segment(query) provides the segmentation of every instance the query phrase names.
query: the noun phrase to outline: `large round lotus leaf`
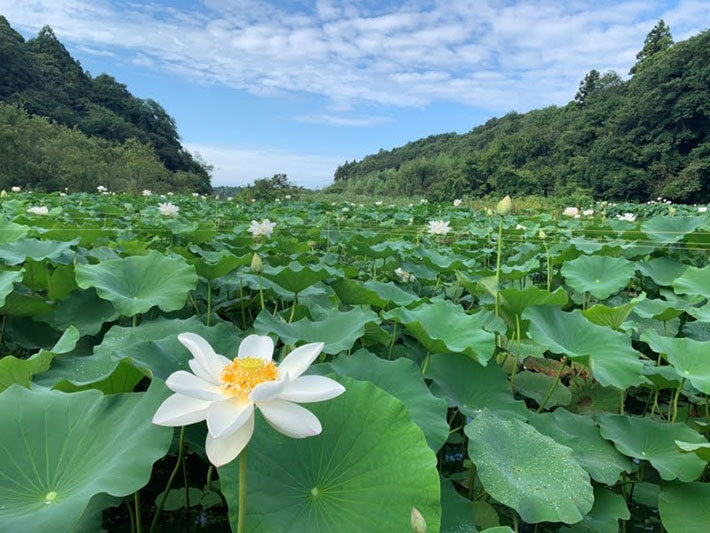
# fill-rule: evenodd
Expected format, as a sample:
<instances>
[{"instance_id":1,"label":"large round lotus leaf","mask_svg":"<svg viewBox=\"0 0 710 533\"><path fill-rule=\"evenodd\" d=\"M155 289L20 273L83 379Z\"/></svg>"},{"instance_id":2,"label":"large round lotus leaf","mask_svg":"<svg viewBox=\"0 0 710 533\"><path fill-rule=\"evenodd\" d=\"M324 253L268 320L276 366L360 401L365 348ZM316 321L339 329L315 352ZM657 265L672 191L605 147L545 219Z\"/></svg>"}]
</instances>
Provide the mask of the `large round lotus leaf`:
<instances>
[{"instance_id":1,"label":"large round lotus leaf","mask_svg":"<svg viewBox=\"0 0 710 533\"><path fill-rule=\"evenodd\" d=\"M422 304L413 309L397 308L386 314L384 318L394 320L404 325L408 332L413 336L432 353L462 353L485 365L493 355L495 348L495 335L483 329L479 316L467 314L461 307L448 301L441 300L431 304Z\"/></svg>"},{"instance_id":2,"label":"large round lotus leaf","mask_svg":"<svg viewBox=\"0 0 710 533\"><path fill-rule=\"evenodd\" d=\"M6 271L0 272L0 307L4 306L6 298L14 289L14 283L22 281L24 270L17 271Z\"/></svg>"},{"instance_id":3,"label":"large round lotus leaf","mask_svg":"<svg viewBox=\"0 0 710 533\"><path fill-rule=\"evenodd\" d=\"M334 275L333 269L324 265L304 265L294 261L287 266L275 267L265 267L261 275L266 279L270 280L277 284L284 289L293 293L299 293L318 282L326 279Z\"/></svg>"},{"instance_id":4,"label":"large round lotus leaf","mask_svg":"<svg viewBox=\"0 0 710 533\"><path fill-rule=\"evenodd\" d=\"M558 443L569 447L578 463L587 471L594 480L609 485L615 485L622 471L632 471L632 462L616 450L610 442L601 437L599 429L590 417L574 414L564 409L557 409L551 413L531 414L528 422L543 434L554 439Z\"/></svg>"},{"instance_id":5,"label":"large round lotus leaf","mask_svg":"<svg viewBox=\"0 0 710 533\"><path fill-rule=\"evenodd\" d=\"M351 356L342 355L330 362L329 366L338 374L362 381L370 381L398 399L405 405L411 418L423 431L430 447L436 452L441 448L447 439L450 429L446 420L447 412L447 402L432 395L424 380L419 367L412 360L401 358L390 362L364 350L360 350Z\"/></svg>"},{"instance_id":6,"label":"large round lotus leaf","mask_svg":"<svg viewBox=\"0 0 710 533\"><path fill-rule=\"evenodd\" d=\"M484 367L465 356L460 354L432 354L426 376L434 380L431 389L434 394L447 400L451 407L456 406L465 416L476 417L485 409L506 418L515 417L526 419L529 414L524 402L514 399L509 387L506 373L500 366L492 364Z\"/></svg>"},{"instance_id":7,"label":"large round lotus leaf","mask_svg":"<svg viewBox=\"0 0 710 533\"><path fill-rule=\"evenodd\" d=\"M710 443L693 443L685 442L678 440L674 442L679 449L680 450L685 453L693 453L702 460L706 462L710 462Z\"/></svg>"},{"instance_id":8,"label":"large round lotus leaf","mask_svg":"<svg viewBox=\"0 0 710 533\"><path fill-rule=\"evenodd\" d=\"M680 216L658 215L644 222L641 226L641 230L647 234L654 241L665 244L671 244L680 241L686 234L691 233L707 222L703 217L689 216Z\"/></svg>"},{"instance_id":9,"label":"large round lotus leaf","mask_svg":"<svg viewBox=\"0 0 710 533\"><path fill-rule=\"evenodd\" d=\"M567 405L571 402L572 396L570 391L564 384L560 383L555 384L555 378L544 373L534 372L524 370L515 375L514 384L515 391L520 394L535 401L539 406L547 395L548 391L552 389L552 393L547 401L546 406L548 409L559 405Z\"/></svg>"},{"instance_id":10,"label":"large round lotus leaf","mask_svg":"<svg viewBox=\"0 0 710 533\"><path fill-rule=\"evenodd\" d=\"M40 240L32 238L28 238L19 240L15 242L7 243L0 246L0 260L11 266L21 264L28 258L37 261L42 261L46 259L53 261L68 263L72 260L74 253L70 248L79 242L79 238L72 241L65 242L49 240Z\"/></svg>"},{"instance_id":11,"label":"large round lotus leaf","mask_svg":"<svg viewBox=\"0 0 710 533\"><path fill-rule=\"evenodd\" d=\"M558 354L564 354L584 364L590 368L596 380L603 386L613 386L622 390L643 383L642 371L643 366L636 351L632 347L630 337L606 327L590 323L580 312L564 312L552 306L541 306L527 309L523 314L523 318L530 321L529 334L535 342Z\"/></svg>"},{"instance_id":12,"label":"large round lotus leaf","mask_svg":"<svg viewBox=\"0 0 710 533\"><path fill-rule=\"evenodd\" d=\"M0 244L3 244L16 241L26 236L29 231L29 227L11 222L3 217L0 220Z\"/></svg>"},{"instance_id":13,"label":"large round lotus leaf","mask_svg":"<svg viewBox=\"0 0 710 533\"><path fill-rule=\"evenodd\" d=\"M689 266L682 275L675 279L672 283L674 291L678 294L685 294L701 296L705 298L710 298L710 265L700 268Z\"/></svg>"},{"instance_id":14,"label":"large round lotus leaf","mask_svg":"<svg viewBox=\"0 0 710 533\"><path fill-rule=\"evenodd\" d=\"M453 486L451 482L442 478L441 481L441 499L442 515L440 533L477 533L476 522L476 518L472 501L460 495Z\"/></svg>"},{"instance_id":15,"label":"large round lotus leaf","mask_svg":"<svg viewBox=\"0 0 710 533\"><path fill-rule=\"evenodd\" d=\"M654 352L664 354L680 376L685 377L696 389L710 395L710 342L706 341L702 342L686 338L676 338L660 336L657 332L646 330L641 336L641 340L647 343Z\"/></svg>"},{"instance_id":16,"label":"large round lotus leaf","mask_svg":"<svg viewBox=\"0 0 710 533\"><path fill-rule=\"evenodd\" d=\"M664 486L659 496L659 509L662 522L668 533L707 533L710 522L710 484L706 483L695 482L686 484L675 483Z\"/></svg>"},{"instance_id":17,"label":"large round lotus leaf","mask_svg":"<svg viewBox=\"0 0 710 533\"><path fill-rule=\"evenodd\" d=\"M402 289L391 282L384 283L370 280L363 283L353 280L345 278L340 278L331 283L331 286L334 290L342 302L348 305L370 305L380 308L385 308L391 304L398 306L406 306L414 302L419 300L419 297Z\"/></svg>"},{"instance_id":18,"label":"large round lotus leaf","mask_svg":"<svg viewBox=\"0 0 710 533\"><path fill-rule=\"evenodd\" d=\"M145 393L136 393L106 397L96 390L68 394L50 390L31 391L15 384L0 395L0 529L9 532L20 531L24 533L55 531L73 531L93 496L103 493L119 497L127 496L144 486L150 480L153 464L167 453L173 436L173 429L151 424L152 416L167 394L167 389L156 384Z\"/></svg>"},{"instance_id":19,"label":"large round lotus leaf","mask_svg":"<svg viewBox=\"0 0 710 533\"><path fill-rule=\"evenodd\" d=\"M666 257L661 257L652 260L639 262L637 265L638 270L644 275L650 277L657 285L664 286L670 286L674 280L683 274L688 266L676 260Z\"/></svg>"},{"instance_id":20,"label":"large round lotus leaf","mask_svg":"<svg viewBox=\"0 0 710 533\"><path fill-rule=\"evenodd\" d=\"M306 405L319 419L323 428L322 435L303 439L292 439L272 430L258 417L254 435L248 447L247 532L303 531L313 533L339 531L410 531L411 508L416 507L423 515L432 533L438 532L441 517L439 476L436 467L436 457L429 447L419 427L410 420L404 405L392 396L370 383L340 378L347 391L334 400ZM232 527L236 532L237 498L237 462L219 469L222 490L229 504Z\"/></svg>"},{"instance_id":21,"label":"large round lotus leaf","mask_svg":"<svg viewBox=\"0 0 710 533\"><path fill-rule=\"evenodd\" d=\"M325 319L314 321L305 318L289 324L282 321L265 310L260 312L253 324L257 333L263 335L274 334L280 337L285 343L293 345L300 342L325 342L323 352L329 354L336 354L350 349L358 339L365 335L366 327L370 324L378 324L382 320L373 310L356 308L346 312L330 311Z\"/></svg>"},{"instance_id":22,"label":"large round lotus leaf","mask_svg":"<svg viewBox=\"0 0 710 533\"><path fill-rule=\"evenodd\" d=\"M594 492L595 501L591 511L586 515L582 521L568 528L562 528L560 531L574 533L617 533L620 531L619 524L619 520L628 520L630 517L629 509L623 496L608 489L595 485Z\"/></svg>"},{"instance_id":23,"label":"large round lotus leaf","mask_svg":"<svg viewBox=\"0 0 710 533\"><path fill-rule=\"evenodd\" d=\"M593 490L588 473L578 464L569 448L540 433L533 427L517 419L503 420L486 410L463 429L469 438L468 451L469 457L476 465L479 478L486 492L498 501L516 510L524 521L529 523L548 522L563 522L571 524L578 522L591 510L594 501Z\"/></svg>"},{"instance_id":24,"label":"large round lotus leaf","mask_svg":"<svg viewBox=\"0 0 710 533\"><path fill-rule=\"evenodd\" d=\"M563 264L561 272L570 286L580 293L589 292L598 299L605 299L626 286L634 275L635 271L634 264L626 259L607 256L581 256L576 259Z\"/></svg>"},{"instance_id":25,"label":"large round lotus leaf","mask_svg":"<svg viewBox=\"0 0 710 533\"><path fill-rule=\"evenodd\" d=\"M220 250L219 252L205 251L195 245L190 247L190 250L198 254L198 256L187 258L187 262L194 266L198 275L209 280L213 280L225 275L241 266L250 264L252 259L252 255L246 254L240 257L233 254L227 250Z\"/></svg>"},{"instance_id":26,"label":"large round lotus leaf","mask_svg":"<svg viewBox=\"0 0 710 533\"><path fill-rule=\"evenodd\" d=\"M676 440L692 443L702 443L707 442L704 437L684 424L659 422L646 418L607 414L600 416L598 421L600 426L601 434L606 439L611 440L620 452L630 457L640 460L648 460L664 480L671 480L692 481L698 478L704 470L705 462L695 455L681 452L675 445Z\"/></svg>"},{"instance_id":27,"label":"large round lotus leaf","mask_svg":"<svg viewBox=\"0 0 710 533\"><path fill-rule=\"evenodd\" d=\"M182 258L167 257L156 251L152 251L147 255L107 261L94 265L77 265L76 270L77 285L84 289L94 287L99 297L111 301L115 308L123 315L130 316L146 312L156 305L165 312L178 310L185 306L189 291L196 288L198 279L193 266L187 265Z\"/></svg>"}]
</instances>

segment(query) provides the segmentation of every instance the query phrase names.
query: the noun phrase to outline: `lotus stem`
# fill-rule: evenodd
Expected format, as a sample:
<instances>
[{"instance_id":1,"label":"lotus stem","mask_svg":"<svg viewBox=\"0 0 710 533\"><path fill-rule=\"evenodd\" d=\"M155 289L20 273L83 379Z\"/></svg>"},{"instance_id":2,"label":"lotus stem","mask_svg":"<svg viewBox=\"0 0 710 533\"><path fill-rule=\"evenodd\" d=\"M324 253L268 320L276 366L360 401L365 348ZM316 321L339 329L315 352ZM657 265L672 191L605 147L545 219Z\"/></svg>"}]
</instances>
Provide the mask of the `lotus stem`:
<instances>
[{"instance_id":1,"label":"lotus stem","mask_svg":"<svg viewBox=\"0 0 710 533\"><path fill-rule=\"evenodd\" d=\"M140 494L138 490L134 494L135 517L136 521L136 533L142 533L142 527L140 499Z\"/></svg>"},{"instance_id":2,"label":"lotus stem","mask_svg":"<svg viewBox=\"0 0 710 533\"><path fill-rule=\"evenodd\" d=\"M672 423L676 422L678 411L678 402L681 390L685 382L685 378L683 378L680 383L676 391L673 402L673 413L671 421Z\"/></svg>"},{"instance_id":3,"label":"lotus stem","mask_svg":"<svg viewBox=\"0 0 710 533\"><path fill-rule=\"evenodd\" d=\"M546 256L547 270L547 291L551 291L551 265L550 258L549 249L545 241L543 239L543 245L545 249Z\"/></svg>"},{"instance_id":4,"label":"lotus stem","mask_svg":"<svg viewBox=\"0 0 710 533\"><path fill-rule=\"evenodd\" d=\"M210 325L211 309L211 283L209 279L207 281L207 313L206 324L209 328Z\"/></svg>"},{"instance_id":5,"label":"lotus stem","mask_svg":"<svg viewBox=\"0 0 710 533\"><path fill-rule=\"evenodd\" d=\"M130 525L130 529L131 533L135 533L135 520L133 510L129 502L131 500L127 499L124 499L124 503L127 509L127 513L129 518Z\"/></svg>"},{"instance_id":6,"label":"lotus stem","mask_svg":"<svg viewBox=\"0 0 710 533\"><path fill-rule=\"evenodd\" d=\"M259 287L260 301L261 309L264 310L265 308L264 298L262 284L262 277L260 272L259 277Z\"/></svg>"},{"instance_id":7,"label":"lotus stem","mask_svg":"<svg viewBox=\"0 0 710 533\"><path fill-rule=\"evenodd\" d=\"M560 362L560 365L557 372L554 382L546 394L542 402L538 408L536 412L538 413L542 412L542 411L551 397L559 382L561 377L562 372L566 364L566 357L563 357Z\"/></svg>"},{"instance_id":8,"label":"lotus stem","mask_svg":"<svg viewBox=\"0 0 710 533\"><path fill-rule=\"evenodd\" d=\"M496 266L496 276L495 311L495 316L498 317L499 315L499 294L500 274L501 264L502 244L503 222L503 217L501 216L499 224L498 241L497 251Z\"/></svg>"},{"instance_id":9,"label":"lotus stem","mask_svg":"<svg viewBox=\"0 0 710 533\"><path fill-rule=\"evenodd\" d=\"M180 466L183 462L185 433L185 426L182 426L180 432L178 450L178 457L174 468L170 475L164 491L158 503L155 514L151 523L149 533L153 533L158 523L164 504L173 482L179 470Z\"/></svg>"},{"instance_id":10,"label":"lotus stem","mask_svg":"<svg viewBox=\"0 0 710 533\"><path fill-rule=\"evenodd\" d=\"M246 507L247 485L247 447L245 447L241 453L239 459L239 481L238 504L238 514L237 533L244 533L246 525Z\"/></svg>"},{"instance_id":11,"label":"lotus stem","mask_svg":"<svg viewBox=\"0 0 710 533\"><path fill-rule=\"evenodd\" d=\"M292 323L295 315L295 311L297 303L297 293L295 293L294 298L293 304L292 305L291 312L288 323Z\"/></svg>"},{"instance_id":12,"label":"lotus stem","mask_svg":"<svg viewBox=\"0 0 710 533\"><path fill-rule=\"evenodd\" d=\"M424 361L422 367L422 375L425 376L428 368L430 357L430 351L427 351L427 353Z\"/></svg>"},{"instance_id":13,"label":"lotus stem","mask_svg":"<svg viewBox=\"0 0 710 533\"><path fill-rule=\"evenodd\" d=\"M514 358L514 364L513 369L511 375L511 388L513 388L516 372L517 374L517 368L518 362L520 358L521 348L521 337L520 318L517 314L515 315L516 321L516 326L517 348L517 352Z\"/></svg>"},{"instance_id":14,"label":"lotus stem","mask_svg":"<svg viewBox=\"0 0 710 533\"><path fill-rule=\"evenodd\" d=\"M472 462L469 476L468 497L469 499L473 499L476 474L476 467L475 463Z\"/></svg>"},{"instance_id":15,"label":"lotus stem","mask_svg":"<svg viewBox=\"0 0 710 533\"><path fill-rule=\"evenodd\" d=\"M395 344L396 341L397 323L395 320L393 328L392 336L388 353L388 360L392 359L393 352L393 348Z\"/></svg>"}]
</instances>

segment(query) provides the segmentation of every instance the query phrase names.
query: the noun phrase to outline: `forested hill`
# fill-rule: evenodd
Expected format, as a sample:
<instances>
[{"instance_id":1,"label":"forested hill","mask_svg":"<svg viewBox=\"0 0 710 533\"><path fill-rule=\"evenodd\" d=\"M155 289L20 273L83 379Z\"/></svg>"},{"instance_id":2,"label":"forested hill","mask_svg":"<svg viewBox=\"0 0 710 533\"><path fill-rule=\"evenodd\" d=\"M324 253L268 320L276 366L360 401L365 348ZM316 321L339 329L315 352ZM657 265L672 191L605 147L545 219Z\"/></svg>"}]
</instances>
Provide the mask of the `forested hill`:
<instances>
[{"instance_id":1,"label":"forested hill","mask_svg":"<svg viewBox=\"0 0 710 533\"><path fill-rule=\"evenodd\" d=\"M648 36L627 81L614 72L602 74L593 69L582 81L575 99L563 107L549 107L522 114L512 113L491 120L465 134L447 134L428 137L395 149L368 156L359 162L347 162L337 169L332 189L381 194L418 193L442 199L472 195L497 194L526 194L557 195L583 192L601 199L645 200L658 196L689 202L710 201L710 32L706 31L688 40L674 44L668 27L661 21Z\"/></svg>"},{"instance_id":2,"label":"forested hill","mask_svg":"<svg viewBox=\"0 0 710 533\"><path fill-rule=\"evenodd\" d=\"M114 180L116 189L134 189L138 187L179 188L210 192L209 168L196 159L182 147L175 122L157 102L134 97L125 86L106 73L93 78L71 56L49 27L44 27L36 37L27 41L0 15L0 136L0 161L0 184L4 187L10 183L51 190L62 185L80 188L91 185L92 179L77 180L56 175L69 164L60 160L60 150L51 150L49 146L43 152L56 153L56 157L47 162L54 172L43 172L37 160L39 147L29 141L33 132L40 136L40 142L57 143L56 137L65 137L63 144L85 152L87 169L104 175L100 181ZM133 175L113 175L130 160L135 161ZM96 159L102 165L92 167Z\"/></svg>"}]
</instances>

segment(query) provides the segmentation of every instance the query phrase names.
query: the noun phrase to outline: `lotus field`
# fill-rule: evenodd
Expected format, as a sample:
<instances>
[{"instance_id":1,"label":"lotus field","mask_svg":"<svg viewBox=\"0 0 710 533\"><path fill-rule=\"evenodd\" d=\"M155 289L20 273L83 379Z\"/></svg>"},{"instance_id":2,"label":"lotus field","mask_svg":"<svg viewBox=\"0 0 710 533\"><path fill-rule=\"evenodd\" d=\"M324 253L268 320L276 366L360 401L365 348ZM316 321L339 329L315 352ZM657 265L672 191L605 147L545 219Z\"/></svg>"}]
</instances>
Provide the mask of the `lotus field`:
<instances>
[{"instance_id":1,"label":"lotus field","mask_svg":"<svg viewBox=\"0 0 710 533\"><path fill-rule=\"evenodd\" d=\"M2 354L0 366L0 532L90 531L389 532L605 532L630 531L707 532L710 524L710 302L710 216L703 207L597 204L589 208L526 210L509 199L474 210L470 203L392 205L286 199L277 202L222 200L189 196L45 195L19 191L4 196L0 224L0 299Z\"/></svg>"}]
</instances>

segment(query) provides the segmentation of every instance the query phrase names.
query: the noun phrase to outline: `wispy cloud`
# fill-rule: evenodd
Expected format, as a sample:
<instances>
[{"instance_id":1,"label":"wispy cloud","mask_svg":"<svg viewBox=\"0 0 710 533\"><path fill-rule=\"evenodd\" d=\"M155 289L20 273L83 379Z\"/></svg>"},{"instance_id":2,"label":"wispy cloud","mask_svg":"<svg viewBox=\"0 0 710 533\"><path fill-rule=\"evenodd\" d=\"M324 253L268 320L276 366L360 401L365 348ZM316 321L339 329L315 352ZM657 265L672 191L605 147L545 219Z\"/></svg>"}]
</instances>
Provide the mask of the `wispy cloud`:
<instances>
[{"instance_id":1,"label":"wispy cloud","mask_svg":"<svg viewBox=\"0 0 710 533\"><path fill-rule=\"evenodd\" d=\"M112 3L107 0L0 0L0 10L12 23L33 30L48 22L62 39L97 49L122 49L141 56L141 62L205 83L214 83L262 94L297 91L328 97L332 107L348 108L361 103L417 107L436 101L451 101L499 112L510 109L524 110L542 105L564 103L571 98L581 77L592 68L628 71L645 35L661 15L666 19L678 39L710 27L708 0L680 0L669 7L665 2L636 0L559 2L550 0L520 0L513 2L458 0L409 0L388 4L373 1L319 0L301 9L259 0L234 1L204 0L202 10L179 9L152 3ZM369 119L321 116L322 122L343 125L365 125Z\"/></svg>"},{"instance_id":2,"label":"wispy cloud","mask_svg":"<svg viewBox=\"0 0 710 533\"><path fill-rule=\"evenodd\" d=\"M189 152L198 153L214 167L212 184L216 186L223 185L246 185L257 179L271 176L278 173L286 173L292 183L309 188L319 188L331 182L334 171L346 158L342 156L327 156L291 152L268 147L255 148L251 147L227 146L190 142L184 143Z\"/></svg>"},{"instance_id":3,"label":"wispy cloud","mask_svg":"<svg viewBox=\"0 0 710 533\"><path fill-rule=\"evenodd\" d=\"M313 114L311 115L298 115L293 117L295 121L306 123L321 124L333 126L350 127L367 127L388 122L392 120L387 117L378 116L366 117L346 117L334 115L322 114Z\"/></svg>"}]
</instances>

